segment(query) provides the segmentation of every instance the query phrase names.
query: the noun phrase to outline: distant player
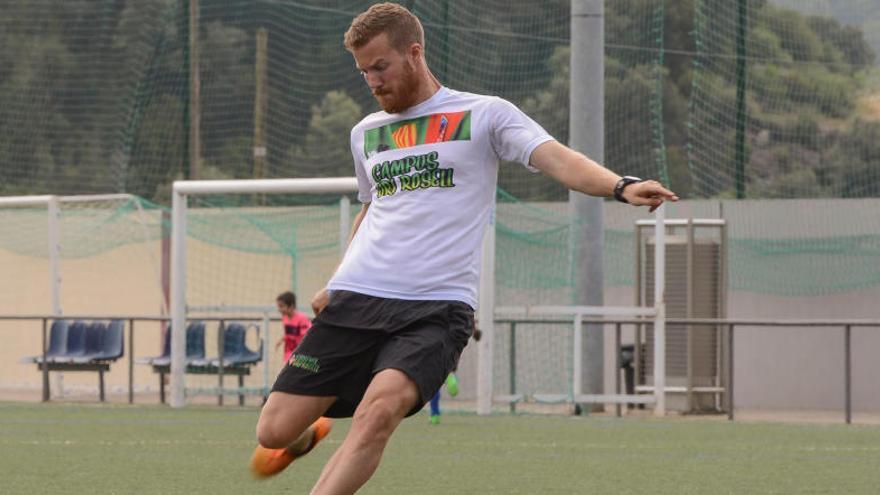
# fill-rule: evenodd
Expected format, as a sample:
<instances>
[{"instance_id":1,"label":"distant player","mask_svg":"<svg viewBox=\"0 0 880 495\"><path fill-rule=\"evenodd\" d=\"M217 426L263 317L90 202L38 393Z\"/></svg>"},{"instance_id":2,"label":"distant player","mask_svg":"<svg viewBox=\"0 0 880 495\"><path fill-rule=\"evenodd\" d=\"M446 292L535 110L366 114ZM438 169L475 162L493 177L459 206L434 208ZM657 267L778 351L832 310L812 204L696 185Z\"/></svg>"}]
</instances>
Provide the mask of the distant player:
<instances>
[{"instance_id":1,"label":"distant player","mask_svg":"<svg viewBox=\"0 0 880 495\"><path fill-rule=\"evenodd\" d=\"M441 392L439 388L429 403L429 419L430 423L436 425L440 423L441 410L440 405ZM448 375L445 381L447 391L451 397L456 397L459 392L459 383L454 369L453 372ZM475 326L472 336L473 340L479 342L481 338L482 332Z\"/></svg>"},{"instance_id":2,"label":"distant player","mask_svg":"<svg viewBox=\"0 0 880 495\"><path fill-rule=\"evenodd\" d=\"M436 425L440 423L441 412L440 407L441 390L439 388L429 403L429 420L431 424ZM445 382L447 390L450 396L455 397L459 393L458 380L454 372L448 375Z\"/></svg>"},{"instance_id":3,"label":"distant player","mask_svg":"<svg viewBox=\"0 0 880 495\"><path fill-rule=\"evenodd\" d=\"M347 436L324 468L311 494L352 494L375 473L390 436L405 417L420 412L454 368L474 328L482 237L492 215L499 164L511 160L543 173L571 189L597 196L614 196L623 202L654 207L678 197L656 182L620 176L563 145L512 104L500 98L456 91L441 85L428 68L425 58L423 29L418 19L401 5L382 2L355 17L343 40L382 111L367 116L352 129L350 138L362 209L355 218L350 246L327 287L313 296L314 325L279 375L260 416L256 429L259 445L252 456L251 471L261 477L277 474L296 458L308 452L329 432L329 417L353 417Z\"/></svg>"},{"instance_id":4,"label":"distant player","mask_svg":"<svg viewBox=\"0 0 880 495\"><path fill-rule=\"evenodd\" d=\"M277 308L282 317L282 321L284 329L284 334L276 343L275 348L278 349L283 343L284 347L284 362L288 362L291 356L310 328L312 323L306 315L296 309L296 295L292 292L288 291L279 295L276 299Z\"/></svg>"}]
</instances>

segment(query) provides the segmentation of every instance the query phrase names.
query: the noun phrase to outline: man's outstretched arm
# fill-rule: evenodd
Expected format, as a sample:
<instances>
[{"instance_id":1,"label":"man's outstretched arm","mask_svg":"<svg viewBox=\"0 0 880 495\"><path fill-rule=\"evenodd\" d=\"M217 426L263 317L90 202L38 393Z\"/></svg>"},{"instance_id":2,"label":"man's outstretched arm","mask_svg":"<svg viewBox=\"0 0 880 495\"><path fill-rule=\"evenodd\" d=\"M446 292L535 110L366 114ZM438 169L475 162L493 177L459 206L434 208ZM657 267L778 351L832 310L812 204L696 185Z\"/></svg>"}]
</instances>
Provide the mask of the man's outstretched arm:
<instances>
[{"instance_id":1,"label":"man's outstretched arm","mask_svg":"<svg viewBox=\"0 0 880 495\"><path fill-rule=\"evenodd\" d=\"M594 196L608 197L613 195L614 189L621 177L580 153L556 141L548 141L535 148L530 157L530 164L570 189ZM662 186L659 182L651 180L631 184L623 190L623 196L629 203L638 206L650 206L652 211L661 205L666 200L675 201L679 199L675 194Z\"/></svg>"}]
</instances>

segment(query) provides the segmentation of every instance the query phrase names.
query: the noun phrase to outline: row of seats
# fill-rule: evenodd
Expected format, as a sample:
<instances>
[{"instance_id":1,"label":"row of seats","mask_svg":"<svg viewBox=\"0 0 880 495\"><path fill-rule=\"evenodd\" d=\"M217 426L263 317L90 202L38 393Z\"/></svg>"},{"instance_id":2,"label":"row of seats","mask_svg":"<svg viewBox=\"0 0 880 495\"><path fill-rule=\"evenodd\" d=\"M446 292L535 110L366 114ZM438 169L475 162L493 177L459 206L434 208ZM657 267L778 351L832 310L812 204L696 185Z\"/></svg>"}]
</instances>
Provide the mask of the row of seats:
<instances>
[{"instance_id":1,"label":"row of seats","mask_svg":"<svg viewBox=\"0 0 880 495\"><path fill-rule=\"evenodd\" d=\"M238 323L232 323L224 326L223 337L223 365L221 369L219 356L211 359L205 359L205 324L201 322L193 322L186 326L186 339L185 360L187 373L206 374L230 373L238 376L239 388L243 388L243 377L250 374L250 367L261 360L262 352L262 347L256 352L249 349L246 345L247 328L243 325ZM159 356L139 359L138 363L151 365L154 372L159 375L159 399L161 403L165 403L165 375L170 372L171 352L171 327L169 326L163 337L163 351ZM239 404L244 406L244 395L239 394ZM223 397L222 393L217 397L221 405Z\"/></svg>"},{"instance_id":2,"label":"row of seats","mask_svg":"<svg viewBox=\"0 0 880 495\"><path fill-rule=\"evenodd\" d=\"M239 323L232 323L225 325L223 336L223 366L239 366L257 364L262 358L262 349L255 351L248 348L246 344L247 327ZM209 359L205 358L205 324L201 322L193 322L186 327L186 346L185 361L188 366L219 366L220 362L219 356ZM153 357L138 359L137 362L154 366L169 366L171 358L171 333L170 329L163 335L163 350L161 355Z\"/></svg>"},{"instance_id":3,"label":"row of seats","mask_svg":"<svg viewBox=\"0 0 880 495\"><path fill-rule=\"evenodd\" d=\"M50 331L49 344L46 354L46 362L51 363L82 364L97 363L108 363L118 360L124 353L124 322L120 320L113 320L108 323L97 321L89 323L82 321L70 322L66 320L57 320L52 323ZM43 363L43 355L24 358L23 362L32 363Z\"/></svg>"},{"instance_id":4,"label":"row of seats","mask_svg":"<svg viewBox=\"0 0 880 495\"><path fill-rule=\"evenodd\" d=\"M55 320L51 326L46 358L47 363L81 364L96 363L108 363L118 360L124 353L124 320L113 320L108 323L96 321L90 323L79 321ZM247 327L238 323L232 323L225 326L223 341L223 362L225 366L231 366L255 364L261 360L263 350L253 351L246 346ZM188 325L186 331L186 364L194 366L219 366L219 356L209 359L205 359L205 323L195 322ZM170 366L170 331L166 331L163 337L163 353L158 356L138 359L137 362L156 366ZM25 357L21 362L30 363L43 363L43 355Z\"/></svg>"},{"instance_id":5,"label":"row of seats","mask_svg":"<svg viewBox=\"0 0 880 495\"><path fill-rule=\"evenodd\" d=\"M56 320L51 325L48 345L44 359L43 355L22 358L23 363L36 363L38 368L45 372L86 371L97 372L99 376L99 399L105 401L104 373L110 370L110 365L124 355L124 320L113 320L108 323L97 321L92 322ZM261 360L262 351L252 351L246 346L247 327L237 322L223 326L222 349L223 363L222 372L238 375L239 388L243 387L243 376L250 374L250 367ZM193 322L188 325L186 331L186 373L212 374L221 372L220 357L205 359L205 323ZM163 351L160 356L138 359L141 363L151 365L154 372L159 374L160 400L164 403L164 377L170 371L171 353L171 331L170 326L163 337ZM44 381L43 395L46 401L49 397L48 382ZM239 394L239 403L243 404L244 396Z\"/></svg>"}]
</instances>

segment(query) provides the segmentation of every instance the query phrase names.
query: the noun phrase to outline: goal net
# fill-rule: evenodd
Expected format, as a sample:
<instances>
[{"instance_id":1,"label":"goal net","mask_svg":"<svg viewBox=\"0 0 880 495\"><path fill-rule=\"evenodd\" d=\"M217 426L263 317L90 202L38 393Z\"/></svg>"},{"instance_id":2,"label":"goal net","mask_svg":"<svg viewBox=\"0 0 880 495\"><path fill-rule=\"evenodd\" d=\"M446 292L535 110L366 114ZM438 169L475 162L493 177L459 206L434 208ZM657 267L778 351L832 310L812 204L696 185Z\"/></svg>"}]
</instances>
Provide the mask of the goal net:
<instances>
[{"instance_id":1,"label":"goal net","mask_svg":"<svg viewBox=\"0 0 880 495\"><path fill-rule=\"evenodd\" d=\"M283 367L282 351L273 347L283 333L278 322L260 326L267 317L275 317L274 301L278 294L289 289L296 293L299 309L311 315L307 300L330 279L344 251L356 207L350 207L357 183L355 178L179 181L174 185L172 223L172 328L179 328L198 320L206 322L205 349L219 349L220 322L250 322L260 330L249 334L249 350L264 353L238 387L221 387L216 376L188 373L184 334L175 332L172 341L172 406L183 407L192 397L204 394L267 394L271 378ZM514 380L519 393L530 398L552 395L570 404L579 393L580 355L572 350L580 348L581 336L572 331L577 311L564 310L561 316L571 322L565 325L529 323L529 330L515 335L506 325L493 332L496 317L505 317L497 306L564 305L574 302L568 297L571 275L567 219L547 230L542 210L523 211L523 204L498 204L496 221L487 228L483 249L478 320L484 336L479 345L468 345L458 367L466 385L461 392L478 412L490 412L494 404L504 403ZM518 217L521 226L532 215L533 232L508 230L502 222ZM511 346L521 349L512 353Z\"/></svg>"},{"instance_id":2,"label":"goal net","mask_svg":"<svg viewBox=\"0 0 880 495\"><path fill-rule=\"evenodd\" d=\"M280 292L291 291L296 294L298 309L311 316L309 301L312 295L326 284L336 267L345 248L353 216L351 201L357 185L354 178L341 179L209 181L185 181L176 183L174 192L172 247L172 328L181 328L198 320L205 324L205 359L218 364L222 326L240 324L246 328L245 348L253 359L248 364L248 374L236 385L222 387L216 373L198 374L198 367L185 367L189 373L182 374L187 358L183 349L172 365L172 406L183 405L184 397L231 394L262 396L267 395L271 380L283 366L283 349L275 348L283 333L275 303ZM178 346L186 343L183 333L173 332L171 349L173 358Z\"/></svg>"}]
</instances>

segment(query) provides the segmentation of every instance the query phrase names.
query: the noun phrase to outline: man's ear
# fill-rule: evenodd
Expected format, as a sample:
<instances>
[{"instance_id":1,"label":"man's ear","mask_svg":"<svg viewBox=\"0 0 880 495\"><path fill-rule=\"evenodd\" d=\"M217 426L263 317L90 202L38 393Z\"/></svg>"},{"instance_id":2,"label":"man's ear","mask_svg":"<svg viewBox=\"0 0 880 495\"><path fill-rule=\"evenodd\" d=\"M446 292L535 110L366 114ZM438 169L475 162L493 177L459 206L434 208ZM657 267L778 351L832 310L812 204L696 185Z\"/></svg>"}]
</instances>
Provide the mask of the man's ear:
<instances>
[{"instance_id":1,"label":"man's ear","mask_svg":"<svg viewBox=\"0 0 880 495\"><path fill-rule=\"evenodd\" d=\"M423 47L418 43L412 43L409 48L408 53L411 58L413 62L418 62L418 60L422 58L423 54Z\"/></svg>"}]
</instances>

